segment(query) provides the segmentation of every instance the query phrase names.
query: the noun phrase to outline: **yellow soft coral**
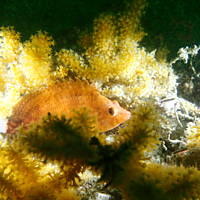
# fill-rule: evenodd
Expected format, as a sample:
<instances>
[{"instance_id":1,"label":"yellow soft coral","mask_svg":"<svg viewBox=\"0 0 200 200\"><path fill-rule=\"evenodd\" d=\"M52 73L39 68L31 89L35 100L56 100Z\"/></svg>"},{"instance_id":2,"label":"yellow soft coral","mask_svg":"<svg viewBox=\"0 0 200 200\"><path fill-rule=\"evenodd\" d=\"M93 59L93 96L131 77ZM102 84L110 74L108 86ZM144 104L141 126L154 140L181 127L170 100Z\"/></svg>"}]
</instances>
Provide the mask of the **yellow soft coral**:
<instances>
[{"instance_id":1,"label":"yellow soft coral","mask_svg":"<svg viewBox=\"0 0 200 200\"><path fill-rule=\"evenodd\" d=\"M20 41L19 33L16 33L13 29L13 27L6 28L2 26L0 34L0 86L1 98L0 102L1 108L0 113L2 117L8 116L11 112L11 107L17 103L22 95L30 91L46 85L52 83L51 63L52 65L51 54L51 47L55 44L51 37L47 36L47 33L42 33L40 30L37 35L31 37L31 40L26 42L22 44Z\"/></svg>"},{"instance_id":2,"label":"yellow soft coral","mask_svg":"<svg viewBox=\"0 0 200 200\"><path fill-rule=\"evenodd\" d=\"M51 68L50 69L51 63L51 53L52 49L51 48L54 44L54 42L51 37L47 36L47 35L46 31L44 34L40 31L39 30L38 35L32 36L31 37L31 41L26 41L24 44L24 49L21 56L20 57L19 62L22 63L20 67L20 68L26 79L26 82L30 85L42 85L49 82L50 76L49 76Z\"/></svg>"},{"instance_id":3,"label":"yellow soft coral","mask_svg":"<svg viewBox=\"0 0 200 200\"><path fill-rule=\"evenodd\" d=\"M176 77L173 72L172 68L168 67L168 64L164 62L158 62L155 58L155 51L149 53L143 48L139 46L138 42L142 39L145 34L139 24L139 18L143 13L145 5L145 1L138 1L134 4L127 4L127 12L119 14L119 18L115 18L110 15L101 15L95 20L93 33L91 35L86 32L80 37L80 45L83 47L84 51L82 55L77 54L71 50L64 50L64 49L57 54L58 58L58 65L63 66L70 72L72 72L77 76L86 78L89 80L95 80L97 84L101 87L100 89L101 93L111 98L120 98L129 103L135 98L147 98L150 96L163 98L169 93L175 91L176 81Z\"/></svg>"},{"instance_id":4,"label":"yellow soft coral","mask_svg":"<svg viewBox=\"0 0 200 200\"><path fill-rule=\"evenodd\" d=\"M90 81L95 81L99 88L101 93L111 98L117 98L124 102L129 106L135 98L147 98L152 97L163 98L170 93L175 93L176 81L176 77L173 72L172 68L168 67L168 64L164 62L158 62L155 58L155 51L148 53L144 48L140 47L138 42L143 38L145 34L140 25L139 19L143 13L146 2L141 0L131 4L127 4L127 11L119 14L118 18L111 15L101 15L94 21L94 29L92 34L84 33L80 39L80 43L84 50L82 54L78 54L72 50L62 50L56 54L57 58L57 66L52 61L52 46L55 44L51 37L47 36L47 33L38 32L37 36L31 36L30 41L27 41L22 44L19 39L19 33L17 33L11 28L2 28L1 33L1 38L0 51L1 55L0 64L0 86L1 96L5 98L0 102L2 108L1 115L9 115L11 111L9 108L16 104L22 95L33 90L51 83L57 79L65 78L68 76L86 78Z\"/></svg>"},{"instance_id":5,"label":"yellow soft coral","mask_svg":"<svg viewBox=\"0 0 200 200\"><path fill-rule=\"evenodd\" d=\"M20 33L16 33L14 30L14 27L9 27L7 28L3 27L1 28L0 37L0 61L2 61L7 64L17 60L18 59L17 57L21 52L20 47L21 49L20 37Z\"/></svg>"}]
</instances>

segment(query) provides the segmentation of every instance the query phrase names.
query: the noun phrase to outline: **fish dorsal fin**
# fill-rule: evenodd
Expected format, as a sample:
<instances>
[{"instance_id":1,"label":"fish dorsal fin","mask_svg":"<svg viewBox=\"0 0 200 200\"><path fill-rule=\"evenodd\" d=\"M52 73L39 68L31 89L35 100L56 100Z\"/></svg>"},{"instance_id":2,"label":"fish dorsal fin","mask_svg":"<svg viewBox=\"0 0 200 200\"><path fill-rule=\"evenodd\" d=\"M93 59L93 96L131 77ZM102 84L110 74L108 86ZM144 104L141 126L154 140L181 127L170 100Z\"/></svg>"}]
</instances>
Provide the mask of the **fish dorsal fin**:
<instances>
[{"instance_id":1,"label":"fish dorsal fin","mask_svg":"<svg viewBox=\"0 0 200 200\"><path fill-rule=\"evenodd\" d=\"M56 82L51 85L49 85L45 88L43 88L29 94L20 101L19 100L18 104L14 107L12 116L19 116L20 118L24 118L33 110L39 110L40 108L52 103L53 102L57 102L59 106L59 101L62 101L62 99L66 99L67 102L67 98L74 98L78 96L93 96L98 94L98 90L92 85L90 85L88 81L86 79L82 81L78 78L76 78L76 81L69 79L69 81L65 80L59 81Z\"/></svg>"}]
</instances>

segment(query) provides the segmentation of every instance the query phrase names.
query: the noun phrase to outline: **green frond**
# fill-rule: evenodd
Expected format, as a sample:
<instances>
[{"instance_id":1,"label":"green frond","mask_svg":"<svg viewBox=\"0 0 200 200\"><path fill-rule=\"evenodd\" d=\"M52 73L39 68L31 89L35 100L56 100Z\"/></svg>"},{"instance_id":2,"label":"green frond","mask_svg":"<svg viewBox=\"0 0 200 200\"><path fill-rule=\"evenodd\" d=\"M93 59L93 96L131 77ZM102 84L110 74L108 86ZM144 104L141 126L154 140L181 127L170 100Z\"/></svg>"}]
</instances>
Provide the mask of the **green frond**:
<instances>
[{"instance_id":1,"label":"green frond","mask_svg":"<svg viewBox=\"0 0 200 200\"><path fill-rule=\"evenodd\" d=\"M92 149L87 142L90 139L85 136L86 140L85 142L82 136L81 137L82 132L85 132L84 127L82 128L80 124L73 124L72 119L67 119L63 116L60 118L49 113L46 117L42 118L41 122L38 124L31 123L28 130L24 130L23 126L19 130L17 141L18 145L22 150L24 149L35 154L36 154L45 160L51 160L51 161L55 160L59 161L64 160L71 160L76 159L87 160L89 154L92 158L94 155ZM91 124L91 130L94 124Z\"/></svg>"}]
</instances>

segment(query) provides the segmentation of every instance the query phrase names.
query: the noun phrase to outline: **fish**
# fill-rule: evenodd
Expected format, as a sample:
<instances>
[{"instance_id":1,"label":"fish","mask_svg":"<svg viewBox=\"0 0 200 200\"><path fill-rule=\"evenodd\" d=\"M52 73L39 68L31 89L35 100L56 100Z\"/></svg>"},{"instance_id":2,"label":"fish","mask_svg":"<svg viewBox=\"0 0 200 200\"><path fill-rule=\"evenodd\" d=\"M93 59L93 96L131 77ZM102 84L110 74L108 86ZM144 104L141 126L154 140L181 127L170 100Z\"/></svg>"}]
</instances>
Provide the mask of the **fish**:
<instances>
[{"instance_id":1,"label":"fish","mask_svg":"<svg viewBox=\"0 0 200 200\"><path fill-rule=\"evenodd\" d=\"M11 116L8 120L6 133L11 133L15 134L17 127L23 124L24 128L28 130L28 126L32 121L37 124L40 120L40 119L49 113L54 114L60 116L64 114L66 118L72 117L74 113L74 109L76 110L82 107L91 108L91 115L97 117L97 127L100 132L104 132L112 129L129 119L131 117L131 113L125 109L121 107L117 101L112 101L99 93L98 89L95 88L94 84L91 84L86 80L81 81L78 77L75 81L71 79L67 80L58 81L34 92L30 93L21 99L14 107Z\"/></svg>"}]
</instances>

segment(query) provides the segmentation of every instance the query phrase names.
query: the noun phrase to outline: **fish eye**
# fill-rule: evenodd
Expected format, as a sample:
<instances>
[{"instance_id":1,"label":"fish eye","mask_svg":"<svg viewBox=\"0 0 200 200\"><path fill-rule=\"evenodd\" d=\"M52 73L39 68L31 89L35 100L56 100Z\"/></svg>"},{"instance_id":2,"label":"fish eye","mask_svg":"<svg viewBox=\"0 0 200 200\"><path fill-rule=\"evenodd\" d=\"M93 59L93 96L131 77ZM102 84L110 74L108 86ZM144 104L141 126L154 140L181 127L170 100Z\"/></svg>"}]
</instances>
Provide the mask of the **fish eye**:
<instances>
[{"instance_id":1,"label":"fish eye","mask_svg":"<svg viewBox=\"0 0 200 200\"><path fill-rule=\"evenodd\" d=\"M109 109L109 113L112 117L114 114L114 110L111 106Z\"/></svg>"}]
</instances>

